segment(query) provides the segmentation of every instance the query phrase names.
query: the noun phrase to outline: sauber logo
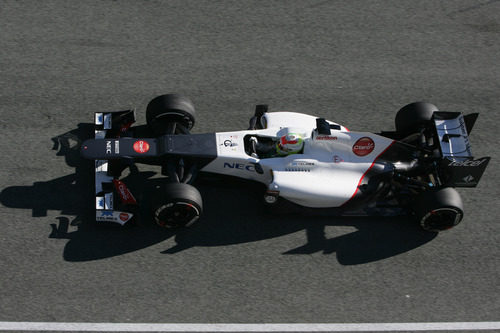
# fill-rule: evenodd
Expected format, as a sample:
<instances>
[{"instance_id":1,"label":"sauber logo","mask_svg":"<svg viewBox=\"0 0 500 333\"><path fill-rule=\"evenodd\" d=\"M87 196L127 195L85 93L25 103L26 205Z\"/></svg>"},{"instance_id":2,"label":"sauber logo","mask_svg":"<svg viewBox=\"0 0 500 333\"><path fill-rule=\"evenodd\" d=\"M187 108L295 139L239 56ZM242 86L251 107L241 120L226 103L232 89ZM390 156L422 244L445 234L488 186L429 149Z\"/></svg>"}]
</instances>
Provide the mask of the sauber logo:
<instances>
[{"instance_id":1,"label":"sauber logo","mask_svg":"<svg viewBox=\"0 0 500 333\"><path fill-rule=\"evenodd\" d=\"M371 138L367 137L363 137L359 139L358 139L354 145L353 146L352 150L355 155L360 156L365 156L369 154L374 150L375 144L373 140Z\"/></svg>"},{"instance_id":2,"label":"sauber logo","mask_svg":"<svg viewBox=\"0 0 500 333\"><path fill-rule=\"evenodd\" d=\"M335 163L339 163L344 162L344 158L343 160L340 156L336 155L334 155L333 158L333 162Z\"/></svg>"},{"instance_id":3,"label":"sauber logo","mask_svg":"<svg viewBox=\"0 0 500 333\"><path fill-rule=\"evenodd\" d=\"M121 213L119 216L120 220L125 221L127 221L129 218L129 214L125 213Z\"/></svg>"},{"instance_id":4,"label":"sauber logo","mask_svg":"<svg viewBox=\"0 0 500 333\"><path fill-rule=\"evenodd\" d=\"M148 142L141 140L134 142L133 149L138 153L145 153L149 150L150 146Z\"/></svg>"}]
</instances>

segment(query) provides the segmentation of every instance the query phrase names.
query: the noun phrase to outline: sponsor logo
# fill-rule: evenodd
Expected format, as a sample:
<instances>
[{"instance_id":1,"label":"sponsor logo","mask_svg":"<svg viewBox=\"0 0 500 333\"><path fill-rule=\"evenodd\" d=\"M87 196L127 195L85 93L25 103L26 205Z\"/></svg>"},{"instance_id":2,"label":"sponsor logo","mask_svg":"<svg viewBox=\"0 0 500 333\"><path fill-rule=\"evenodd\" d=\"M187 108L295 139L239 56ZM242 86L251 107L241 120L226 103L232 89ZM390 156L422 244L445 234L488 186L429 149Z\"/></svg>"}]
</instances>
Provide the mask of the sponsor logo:
<instances>
[{"instance_id":1,"label":"sponsor logo","mask_svg":"<svg viewBox=\"0 0 500 333\"><path fill-rule=\"evenodd\" d=\"M359 139L358 139L354 145L353 144L352 150L354 154L361 157L369 154L374 150L375 144L373 140L371 138L367 137L363 137Z\"/></svg>"},{"instance_id":2,"label":"sponsor logo","mask_svg":"<svg viewBox=\"0 0 500 333\"><path fill-rule=\"evenodd\" d=\"M106 222L113 222L118 223L122 225L128 221L133 217L133 214L125 212L124 212L103 211L96 215L96 219L97 221Z\"/></svg>"},{"instance_id":3,"label":"sponsor logo","mask_svg":"<svg viewBox=\"0 0 500 333\"><path fill-rule=\"evenodd\" d=\"M334 155L333 158L333 162L335 163L339 163L344 162L344 158L343 160L340 156L336 155Z\"/></svg>"},{"instance_id":4,"label":"sponsor logo","mask_svg":"<svg viewBox=\"0 0 500 333\"><path fill-rule=\"evenodd\" d=\"M105 222L115 222L115 217L113 216L106 216L104 217L100 216L96 216L96 221Z\"/></svg>"},{"instance_id":5,"label":"sponsor logo","mask_svg":"<svg viewBox=\"0 0 500 333\"><path fill-rule=\"evenodd\" d=\"M111 222L118 223L122 225L123 225L130 220L133 216L133 214L125 212L115 211L116 212L110 211L100 211L102 212L97 212L96 217L96 221L105 222Z\"/></svg>"},{"instance_id":6,"label":"sponsor logo","mask_svg":"<svg viewBox=\"0 0 500 333\"><path fill-rule=\"evenodd\" d=\"M334 141L338 139L337 137L333 136L318 136L317 135L316 140L321 140Z\"/></svg>"},{"instance_id":7,"label":"sponsor logo","mask_svg":"<svg viewBox=\"0 0 500 333\"><path fill-rule=\"evenodd\" d=\"M486 158L482 159L476 160L455 161L451 161L448 165L448 166L455 167L476 167L480 165L486 161L488 159Z\"/></svg>"},{"instance_id":8,"label":"sponsor logo","mask_svg":"<svg viewBox=\"0 0 500 333\"><path fill-rule=\"evenodd\" d=\"M123 183L120 183L118 186L119 193L123 200L126 201L130 199L130 196L127 189Z\"/></svg>"},{"instance_id":9,"label":"sponsor logo","mask_svg":"<svg viewBox=\"0 0 500 333\"><path fill-rule=\"evenodd\" d=\"M225 162L224 164L224 168L236 169L241 170L245 170L251 172L255 172L255 166L251 164L232 163Z\"/></svg>"},{"instance_id":10,"label":"sponsor logo","mask_svg":"<svg viewBox=\"0 0 500 333\"><path fill-rule=\"evenodd\" d=\"M133 123L134 122L131 122L127 123L121 126L120 131L120 132L124 133L125 132L130 128Z\"/></svg>"},{"instance_id":11,"label":"sponsor logo","mask_svg":"<svg viewBox=\"0 0 500 333\"><path fill-rule=\"evenodd\" d=\"M106 154L111 154L112 152L112 148L111 141L106 141Z\"/></svg>"},{"instance_id":12,"label":"sponsor logo","mask_svg":"<svg viewBox=\"0 0 500 333\"><path fill-rule=\"evenodd\" d=\"M135 204L137 203L135 199L130 191L122 181L115 179L113 182L117 191L120 196L122 202L126 204Z\"/></svg>"},{"instance_id":13,"label":"sponsor logo","mask_svg":"<svg viewBox=\"0 0 500 333\"><path fill-rule=\"evenodd\" d=\"M312 166L316 165L312 162L300 161L295 161L289 164L291 165L288 166Z\"/></svg>"},{"instance_id":14,"label":"sponsor logo","mask_svg":"<svg viewBox=\"0 0 500 333\"><path fill-rule=\"evenodd\" d=\"M115 154L119 154L119 142L117 139L115 142Z\"/></svg>"},{"instance_id":15,"label":"sponsor logo","mask_svg":"<svg viewBox=\"0 0 500 333\"><path fill-rule=\"evenodd\" d=\"M471 175L469 175L465 177L462 179L465 183L470 183L474 181L476 179Z\"/></svg>"},{"instance_id":16,"label":"sponsor logo","mask_svg":"<svg viewBox=\"0 0 500 333\"><path fill-rule=\"evenodd\" d=\"M149 150L150 146L148 142L141 140L134 142L133 149L138 153L145 153Z\"/></svg>"},{"instance_id":17,"label":"sponsor logo","mask_svg":"<svg viewBox=\"0 0 500 333\"><path fill-rule=\"evenodd\" d=\"M232 139L225 139L224 141L220 143L220 146L223 147L228 148L233 151L236 151L236 148L234 147L238 146L238 143L233 141Z\"/></svg>"},{"instance_id":18,"label":"sponsor logo","mask_svg":"<svg viewBox=\"0 0 500 333\"><path fill-rule=\"evenodd\" d=\"M106 193L104 199L105 197L105 209L108 209L112 210L113 208L113 193Z\"/></svg>"}]
</instances>

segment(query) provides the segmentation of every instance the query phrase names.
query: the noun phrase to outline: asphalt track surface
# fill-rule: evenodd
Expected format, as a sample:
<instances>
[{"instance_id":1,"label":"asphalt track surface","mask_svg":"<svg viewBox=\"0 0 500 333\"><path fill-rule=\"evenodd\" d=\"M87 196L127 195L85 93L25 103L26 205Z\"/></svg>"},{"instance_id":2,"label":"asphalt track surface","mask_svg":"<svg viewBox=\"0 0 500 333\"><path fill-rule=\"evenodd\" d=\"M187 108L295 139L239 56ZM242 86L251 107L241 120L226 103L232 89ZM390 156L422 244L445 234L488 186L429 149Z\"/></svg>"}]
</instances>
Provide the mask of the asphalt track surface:
<instances>
[{"instance_id":1,"label":"asphalt track surface","mask_svg":"<svg viewBox=\"0 0 500 333\"><path fill-rule=\"evenodd\" d=\"M257 2L175 1L29 2L0 1L0 204L0 321L159 323L358 323L499 321L500 315L499 129L500 81L500 1L275 1ZM260 198L248 184L209 183L201 186L206 215L197 227L174 234L148 225L125 229L100 227L90 221L92 202L87 202L91 180L87 163L77 156L78 139L85 135L94 112L136 107L140 124L145 121L144 109L151 98L171 91L190 96L197 108L196 133L245 129L255 104L268 103L271 109L304 112L337 121L352 130L391 130L397 109L416 100L429 100L443 110L481 113L470 138L475 156L493 157L477 189L461 190L467 216L457 228L439 235L422 232L406 218L344 217L305 215L269 215L262 212ZM151 169L144 169L135 186L153 182Z\"/></svg>"}]
</instances>

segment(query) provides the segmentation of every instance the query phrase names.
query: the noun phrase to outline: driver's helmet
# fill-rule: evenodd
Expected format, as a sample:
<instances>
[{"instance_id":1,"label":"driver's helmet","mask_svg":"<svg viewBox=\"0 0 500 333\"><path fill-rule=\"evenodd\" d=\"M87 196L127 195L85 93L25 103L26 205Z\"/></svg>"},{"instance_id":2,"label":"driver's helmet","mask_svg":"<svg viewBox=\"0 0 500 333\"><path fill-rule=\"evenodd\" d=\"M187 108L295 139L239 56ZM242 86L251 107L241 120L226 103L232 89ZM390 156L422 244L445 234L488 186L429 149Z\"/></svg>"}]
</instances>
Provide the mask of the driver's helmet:
<instances>
[{"instance_id":1,"label":"driver's helmet","mask_svg":"<svg viewBox=\"0 0 500 333\"><path fill-rule=\"evenodd\" d=\"M304 141L300 134L293 133L289 133L289 134L282 136L278 142L277 141L276 150L279 155L286 155L298 153L303 149Z\"/></svg>"}]
</instances>

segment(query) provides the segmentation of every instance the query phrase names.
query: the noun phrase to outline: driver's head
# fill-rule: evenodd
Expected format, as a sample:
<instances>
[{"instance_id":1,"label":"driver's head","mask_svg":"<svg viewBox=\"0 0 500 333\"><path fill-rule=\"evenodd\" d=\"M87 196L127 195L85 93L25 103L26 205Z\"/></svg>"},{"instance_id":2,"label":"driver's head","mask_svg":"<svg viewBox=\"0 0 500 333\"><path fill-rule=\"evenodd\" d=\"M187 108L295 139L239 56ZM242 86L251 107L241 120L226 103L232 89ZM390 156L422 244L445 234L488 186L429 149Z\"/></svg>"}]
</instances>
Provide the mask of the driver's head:
<instances>
[{"instance_id":1,"label":"driver's head","mask_svg":"<svg viewBox=\"0 0 500 333\"><path fill-rule=\"evenodd\" d=\"M300 134L293 133L289 133L289 134L282 136L278 142L276 148L278 154L282 155L286 155L298 153L302 150L304 144L304 140Z\"/></svg>"}]
</instances>

